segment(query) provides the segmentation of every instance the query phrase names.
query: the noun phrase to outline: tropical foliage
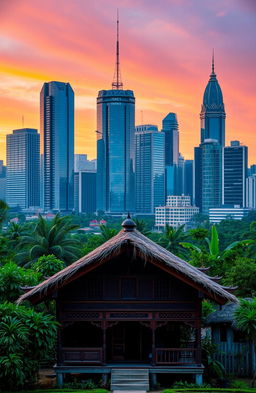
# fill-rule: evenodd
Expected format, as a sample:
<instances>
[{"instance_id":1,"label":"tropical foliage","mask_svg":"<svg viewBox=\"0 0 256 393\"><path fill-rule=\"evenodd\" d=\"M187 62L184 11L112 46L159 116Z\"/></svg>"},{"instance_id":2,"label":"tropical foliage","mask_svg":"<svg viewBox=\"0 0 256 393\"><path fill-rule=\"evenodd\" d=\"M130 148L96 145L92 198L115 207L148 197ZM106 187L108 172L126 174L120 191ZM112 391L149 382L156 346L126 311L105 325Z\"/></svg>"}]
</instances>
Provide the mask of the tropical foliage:
<instances>
[{"instance_id":1,"label":"tropical foliage","mask_svg":"<svg viewBox=\"0 0 256 393\"><path fill-rule=\"evenodd\" d=\"M44 359L54 348L56 338L57 324L52 316L36 312L23 306L18 306L11 303L2 303L0 306L0 385L2 389L10 390L20 388L25 385L29 385L35 383L40 361Z\"/></svg>"},{"instance_id":2,"label":"tropical foliage","mask_svg":"<svg viewBox=\"0 0 256 393\"><path fill-rule=\"evenodd\" d=\"M186 240L188 236L184 231L184 225L183 225L178 228L177 229L171 226L167 225L166 226L164 233L160 238L159 240L159 244L161 245L169 251L176 255L180 257L184 257L186 255L186 251L182 245L182 243Z\"/></svg>"},{"instance_id":3,"label":"tropical foliage","mask_svg":"<svg viewBox=\"0 0 256 393\"><path fill-rule=\"evenodd\" d=\"M0 302L9 301L11 302L16 300L22 293L22 287L28 286L35 285L39 282L39 277L34 271L30 269L26 269L18 266L13 262L9 262L0 267Z\"/></svg>"},{"instance_id":4,"label":"tropical foliage","mask_svg":"<svg viewBox=\"0 0 256 393\"><path fill-rule=\"evenodd\" d=\"M32 269L36 272L37 272L40 279L42 280L49 277L53 275L64 268L65 264L63 260L58 259L53 255L49 255L45 256L45 255L40 257L37 261L32 264Z\"/></svg>"},{"instance_id":5,"label":"tropical foliage","mask_svg":"<svg viewBox=\"0 0 256 393\"><path fill-rule=\"evenodd\" d=\"M77 226L72 223L70 218L66 216L61 217L58 213L51 222L47 220L40 215L33 232L29 235L24 236L21 238L19 247L24 250L17 255L17 259L22 266L28 266L42 255L53 255L57 258L63 260L67 265L79 258L80 254L79 242L77 239L73 239L70 235L71 232L78 228Z\"/></svg>"}]
</instances>

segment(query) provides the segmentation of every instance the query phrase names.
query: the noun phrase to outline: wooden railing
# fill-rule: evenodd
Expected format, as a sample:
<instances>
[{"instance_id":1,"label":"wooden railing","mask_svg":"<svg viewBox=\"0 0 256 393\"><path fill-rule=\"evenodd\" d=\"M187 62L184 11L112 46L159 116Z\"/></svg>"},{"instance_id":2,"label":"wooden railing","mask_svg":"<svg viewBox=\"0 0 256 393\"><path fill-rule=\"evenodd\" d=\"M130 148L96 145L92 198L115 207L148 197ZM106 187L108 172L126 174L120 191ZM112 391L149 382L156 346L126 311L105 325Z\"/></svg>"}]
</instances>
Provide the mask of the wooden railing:
<instances>
[{"instance_id":1,"label":"wooden railing","mask_svg":"<svg viewBox=\"0 0 256 393\"><path fill-rule=\"evenodd\" d=\"M156 364L163 364L167 365L174 364L193 364L200 363L200 350L195 348L156 348Z\"/></svg>"},{"instance_id":2,"label":"wooden railing","mask_svg":"<svg viewBox=\"0 0 256 393\"><path fill-rule=\"evenodd\" d=\"M103 360L103 350L101 347L93 348L85 348L81 347L77 348L63 347L61 351L63 364L84 363L102 364Z\"/></svg>"}]
</instances>

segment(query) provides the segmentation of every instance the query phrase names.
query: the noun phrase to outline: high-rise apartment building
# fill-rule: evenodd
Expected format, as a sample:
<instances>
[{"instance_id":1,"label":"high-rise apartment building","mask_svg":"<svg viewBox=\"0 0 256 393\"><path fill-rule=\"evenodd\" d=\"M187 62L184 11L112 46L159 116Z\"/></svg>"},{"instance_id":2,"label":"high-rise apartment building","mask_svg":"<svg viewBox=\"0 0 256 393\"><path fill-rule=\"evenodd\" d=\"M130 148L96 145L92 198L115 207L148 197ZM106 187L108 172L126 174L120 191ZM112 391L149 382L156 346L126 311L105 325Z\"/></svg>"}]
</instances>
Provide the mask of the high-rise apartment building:
<instances>
[{"instance_id":1,"label":"high-rise apartment building","mask_svg":"<svg viewBox=\"0 0 256 393\"><path fill-rule=\"evenodd\" d=\"M201 123L201 144L207 139L213 139L217 140L222 147L225 146L225 119L226 117L224 104L223 99L222 91L215 74L214 65L214 57L212 63L212 72L210 75L210 79L206 87L203 98L203 102L200 115Z\"/></svg>"},{"instance_id":2,"label":"high-rise apartment building","mask_svg":"<svg viewBox=\"0 0 256 393\"><path fill-rule=\"evenodd\" d=\"M74 93L69 83L57 82L53 81L43 85L40 96L40 116L41 130L40 134L41 142L41 205L44 211L69 211L73 209L74 205Z\"/></svg>"},{"instance_id":3,"label":"high-rise apartment building","mask_svg":"<svg viewBox=\"0 0 256 393\"><path fill-rule=\"evenodd\" d=\"M223 156L222 163L223 167L222 171L223 175L222 192L222 205L239 205L242 207L246 206L246 183L248 160L248 150L247 146L240 145L240 141L231 141L231 145L223 148Z\"/></svg>"},{"instance_id":4,"label":"high-rise apartment building","mask_svg":"<svg viewBox=\"0 0 256 393\"><path fill-rule=\"evenodd\" d=\"M165 135L163 132L159 132L157 126L153 125L141 125L136 127L136 131L135 135L136 141L135 170L136 209L136 212L147 214L154 214L156 206L164 205L165 201Z\"/></svg>"},{"instance_id":5,"label":"high-rise apartment building","mask_svg":"<svg viewBox=\"0 0 256 393\"><path fill-rule=\"evenodd\" d=\"M117 39L116 62L116 69L114 79L111 90L103 90L99 91L97 101L97 210L103 210L110 213L119 214L135 211L135 98L132 90L123 90L123 85L121 81L119 65L119 42L118 27L119 23L117 20Z\"/></svg>"},{"instance_id":6,"label":"high-rise apartment building","mask_svg":"<svg viewBox=\"0 0 256 393\"><path fill-rule=\"evenodd\" d=\"M210 208L219 207L221 206L222 200L222 148L218 141L210 139L206 139L202 144L200 144L201 151L202 183L202 211L204 214L208 214Z\"/></svg>"},{"instance_id":7,"label":"high-rise apartment building","mask_svg":"<svg viewBox=\"0 0 256 393\"><path fill-rule=\"evenodd\" d=\"M40 160L39 156L40 146L40 142L39 135L36 129L25 128L14 130L12 134L7 135L6 139L7 145L7 162L6 201L10 207L19 207L23 209L27 209L40 206Z\"/></svg>"}]
</instances>

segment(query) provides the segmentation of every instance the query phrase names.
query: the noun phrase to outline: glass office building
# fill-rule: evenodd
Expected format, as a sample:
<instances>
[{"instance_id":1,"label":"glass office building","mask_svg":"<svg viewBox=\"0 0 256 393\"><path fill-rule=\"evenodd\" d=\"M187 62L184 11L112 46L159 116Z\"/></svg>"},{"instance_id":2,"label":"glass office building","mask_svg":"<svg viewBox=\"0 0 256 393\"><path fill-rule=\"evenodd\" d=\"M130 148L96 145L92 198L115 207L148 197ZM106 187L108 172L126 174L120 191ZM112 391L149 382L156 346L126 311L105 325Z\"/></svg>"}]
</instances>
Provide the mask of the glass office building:
<instances>
[{"instance_id":1,"label":"glass office building","mask_svg":"<svg viewBox=\"0 0 256 393\"><path fill-rule=\"evenodd\" d=\"M222 201L223 205L240 205L240 207L246 207L246 182L248 162L248 147L241 145L239 141L231 141L231 145L223 148L223 184Z\"/></svg>"},{"instance_id":2,"label":"glass office building","mask_svg":"<svg viewBox=\"0 0 256 393\"><path fill-rule=\"evenodd\" d=\"M41 205L44 211L71 211L74 207L74 93L69 83L57 82L53 81L43 85L40 96L40 123L41 130L40 134L41 142L40 146L41 150Z\"/></svg>"},{"instance_id":3,"label":"glass office building","mask_svg":"<svg viewBox=\"0 0 256 393\"><path fill-rule=\"evenodd\" d=\"M136 157L135 161L136 209L136 213L151 214L155 214L155 206L160 206L165 204L165 134L162 132L158 132L157 126L153 125L141 125L136 127Z\"/></svg>"},{"instance_id":4,"label":"glass office building","mask_svg":"<svg viewBox=\"0 0 256 393\"><path fill-rule=\"evenodd\" d=\"M77 213L82 213L91 214L96 212L96 171L80 170L82 171L75 172L74 179L74 208Z\"/></svg>"},{"instance_id":5,"label":"glass office building","mask_svg":"<svg viewBox=\"0 0 256 393\"><path fill-rule=\"evenodd\" d=\"M201 150L202 168L202 211L204 214L208 214L210 208L220 207L222 202L222 148L218 141L210 139L206 139L200 146Z\"/></svg>"},{"instance_id":6,"label":"glass office building","mask_svg":"<svg viewBox=\"0 0 256 393\"><path fill-rule=\"evenodd\" d=\"M132 90L111 89L113 90L101 90L98 95L97 102L97 210L102 210L106 212L120 214L127 212L133 212L135 209L135 98Z\"/></svg>"},{"instance_id":7,"label":"glass office building","mask_svg":"<svg viewBox=\"0 0 256 393\"><path fill-rule=\"evenodd\" d=\"M40 142L39 135L36 129L25 128L14 130L12 134L7 135L6 139L7 145L7 167L6 190L6 202L11 207L19 207L23 209L36 208L40 207L40 157L39 159Z\"/></svg>"}]
</instances>

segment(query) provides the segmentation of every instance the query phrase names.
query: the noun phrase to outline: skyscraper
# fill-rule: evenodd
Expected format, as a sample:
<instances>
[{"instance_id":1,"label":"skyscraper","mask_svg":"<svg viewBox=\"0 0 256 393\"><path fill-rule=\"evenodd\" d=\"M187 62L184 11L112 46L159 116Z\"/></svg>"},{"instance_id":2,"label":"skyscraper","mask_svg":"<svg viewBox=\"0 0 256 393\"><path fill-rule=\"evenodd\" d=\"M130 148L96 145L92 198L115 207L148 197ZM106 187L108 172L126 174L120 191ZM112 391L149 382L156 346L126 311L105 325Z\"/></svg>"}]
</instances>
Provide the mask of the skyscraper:
<instances>
[{"instance_id":1,"label":"skyscraper","mask_svg":"<svg viewBox=\"0 0 256 393\"><path fill-rule=\"evenodd\" d=\"M41 175L42 179L41 190L41 205L45 211L53 210L68 211L72 210L74 206L74 93L69 83L57 82L53 81L43 85L40 96L40 116L41 130L40 134L41 140Z\"/></svg>"},{"instance_id":2,"label":"skyscraper","mask_svg":"<svg viewBox=\"0 0 256 393\"><path fill-rule=\"evenodd\" d=\"M0 200L6 200L6 166L4 166L3 161L4 160L0 160Z\"/></svg>"},{"instance_id":3,"label":"skyscraper","mask_svg":"<svg viewBox=\"0 0 256 393\"><path fill-rule=\"evenodd\" d=\"M253 174L246 179L246 206L249 208L256 209L256 174Z\"/></svg>"},{"instance_id":4,"label":"skyscraper","mask_svg":"<svg viewBox=\"0 0 256 393\"><path fill-rule=\"evenodd\" d=\"M136 206L136 212L140 213L153 214L155 213L155 206L165 205L165 134L162 132L158 132L157 126L153 125L141 125L136 127L136 131L135 135L136 139L135 174Z\"/></svg>"},{"instance_id":5,"label":"skyscraper","mask_svg":"<svg viewBox=\"0 0 256 393\"><path fill-rule=\"evenodd\" d=\"M210 75L210 79L205 89L200 116L201 122L201 142L200 146L195 148L194 153L194 172L193 195L194 201L203 213L208 213L210 207L220 207L222 200L221 196L222 182L221 174L222 162L222 156L221 151L225 144L225 120L226 116L225 111L222 92L215 73L214 66L214 55L212 61L212 71ZM210 169L210 163L215 165L215 168ZM212 184L208 183L212 180Z\"/></svg>"},{"instance_id":6,"label":"skyscraper","mask_svg":"<svg viewBox=\"0 0 256 393\"><path fill-rule=\"evenodd\" d=\"M208 214L210 208L219 207L221 206L222 198L222 164L221 166L222 158L222 148L218 141L211 139L207 139L200 145L201 151L201 161L202 173L202 211L204 214Z\"/></svg>"},{"instance_id":7,"label":"skyscraper","mask_svg":"<svg viewBox=\"0 0 256 393\"><path fill-rule=\"evenodd\" d=\"M223 152L223 159L222 163L223 167L223 182L222 203L225 205L239 205L242 207L246 207L246 183L248 160L248 150L247 146L240 145L240 141L232 141L230 146L224 147Z\"/></svg>"},{"instance_id":8,"label":"skyscraper","mask_svg":"<svg viewBox=\"0 0 256 393\"><path fill-rule=\"evenodd\" d=\"M103 210L110 213L122 214L126 212L135 210L135 191L134 193L135 182L135 98L132 90L123 90L123 85L121 81L119 62L119 22L117 19L116 67L115 74L111 90L103 90L99 91L97 101L97 210Z\"/></svg>"},{"instance_id":9,"label":"skyscraper","mask_svg":"<svg viewBox=\"0 0 256 393\"><path fill-rule=\"evenodd\" d=\"M200 146L194 148L194 155L193 176L193 202L202 212L202 150Z\"/></svg>"},{"instance_id":10,"label":"skyscraper","mask_svg":"<svg viewBox=\"0 0 256 393\"><path fill-rule=\"evenodd\" d=\"M193 160L185 160L184 165L184 185L183 194L190 197L191 202L193 199Z\"/></svg>"},{"instance_id":11,"label":"skyscraper","mask_svg":"<svg viewBox=\"0 0 256 393\"><path fill-rule=\"evenodd\" d=\"M7 135L6 139L7 143L7 177L6 200L10 207L14 207L18 206L23 209L40 206L40 172L39 168L40 161L39 157L40 143L39 135L36 129L25 128L14 130L12 134Z\"/></svg>"},{"instance_id":12,"label":"skyscraper","mask_svg":"<svg viewBox=\"0 0 256 393\"><path fill-rule=\"evenodd\" d=\"M225 119L226 117L224 105L222 92L215 73L214 66L214 56L212 62L212 72L210 75L210 79L206 87L203 98L203 102L200 115L201 123L201 144L207 139L213 139L217 140L222 147L225 146Z\"/></svg>"},{"instance_id":13,"label":"skyscraper","mask_svg":"<svg viewBox=\"0 0 256 393\"><path fill-rule=\"evenodd\" d=\"M162 131L165 135L165 191L166 197L169 195L175 195L179 194L178 186L179 166L179 138L178 123L176 114L171 112L163 119L162 124Z\"/></svg>"},{"instance_id":14,"label":"skyscraper","mask_svg":"<svg viewBox=\"0 0 256 393\"><path fill-rule=\"evenodd\" d=\"M177 165L178 164L179 156L179 137L178 124L177 117L175 113L170 113L163 119L162 124L162 130L165 134L165 164L166 166L175 164Z\"/></svg>"}]
</instances>

